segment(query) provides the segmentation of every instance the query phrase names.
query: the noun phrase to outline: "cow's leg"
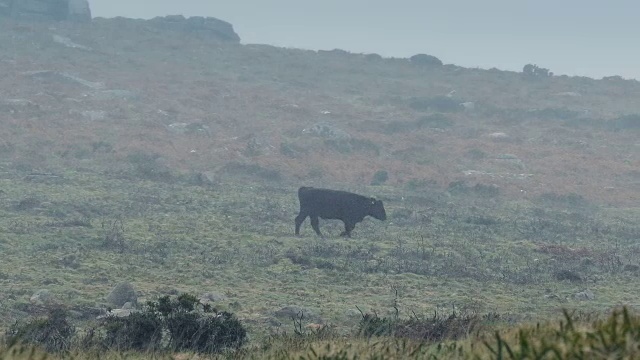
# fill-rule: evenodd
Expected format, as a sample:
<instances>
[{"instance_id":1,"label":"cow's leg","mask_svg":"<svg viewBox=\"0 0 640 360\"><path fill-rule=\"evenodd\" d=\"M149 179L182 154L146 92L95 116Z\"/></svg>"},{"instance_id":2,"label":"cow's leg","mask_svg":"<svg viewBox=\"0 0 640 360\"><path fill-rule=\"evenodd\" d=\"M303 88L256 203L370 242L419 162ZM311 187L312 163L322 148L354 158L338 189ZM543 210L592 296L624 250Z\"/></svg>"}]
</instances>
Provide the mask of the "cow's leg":
<instances>
[{"instance_id":1,"label":"cow's leg","mask_svg":"<svg viewBox=\"0 0 640 360\"><path fill-rule=\"evenodd\" d=\"M300 231L300 228L305 219L306 219L307 215L302 212L300 212L298 216L295 219L295 235L298 236Z\"/></svg>"},{"instance_id":2,"label":"cow's leg","mask_svg":"<svg viewBox=\"0 0 640 360\"><path fill-rule=\"evenodd\" d=\"M350 222L346 222L344 223L345 227L345 231L340 234L340 236L351 237L351 232L354 228L355 226L356 225Z\"/></svg>"},{"instance_id":3,"label":"cow's leg","mask_svg":"<svg viewBox=\"0 0 640 360\"><path fill-rule=\"evenodd\" d=\"M320 231L319 226L319 217L317 216L310 216L312 228L314 229L317 234L318 235L324 238L324 237Z\"/></svg>"}]
</instances>

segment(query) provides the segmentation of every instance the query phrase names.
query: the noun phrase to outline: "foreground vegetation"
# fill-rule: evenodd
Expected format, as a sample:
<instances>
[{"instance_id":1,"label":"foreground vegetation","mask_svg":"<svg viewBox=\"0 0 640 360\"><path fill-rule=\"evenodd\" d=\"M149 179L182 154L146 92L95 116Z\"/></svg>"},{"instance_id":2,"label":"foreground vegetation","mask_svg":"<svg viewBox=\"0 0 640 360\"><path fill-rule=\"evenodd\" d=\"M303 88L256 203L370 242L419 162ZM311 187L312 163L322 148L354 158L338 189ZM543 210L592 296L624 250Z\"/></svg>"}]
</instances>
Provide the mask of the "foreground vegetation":
<instances>
[{"instance_id":1,"label":"foreground vegetation","mask_svg":"<svg viewBox=\"0 0 640 360\"><path fill-rule=\"evenodd\" d=\"M187 352L169 354L157 351L137 353L107 352L100 353L95 350L74 351L53 355L52 358L76 359L165 358L170 359L207 358L259 359L483 359L633 359L640 356L640 317L630 313L627 308L619 308L601 319L590 319L589 315L564 312L564 318L557 322L540 323L491 331L476 327L489 325L487 317L481 319L475 316L455 315L444 318L402 320L372 317L368 314L362 317L358 334L348 337L338 336L329 328L323 327L308 331L301 328L290 335L281 335L267 339L262 345L220 355L205 356ZM48 355L35 347L16 344L0 351L3 359L27 360L44 358Z\"/></svg>"}]
</instances>

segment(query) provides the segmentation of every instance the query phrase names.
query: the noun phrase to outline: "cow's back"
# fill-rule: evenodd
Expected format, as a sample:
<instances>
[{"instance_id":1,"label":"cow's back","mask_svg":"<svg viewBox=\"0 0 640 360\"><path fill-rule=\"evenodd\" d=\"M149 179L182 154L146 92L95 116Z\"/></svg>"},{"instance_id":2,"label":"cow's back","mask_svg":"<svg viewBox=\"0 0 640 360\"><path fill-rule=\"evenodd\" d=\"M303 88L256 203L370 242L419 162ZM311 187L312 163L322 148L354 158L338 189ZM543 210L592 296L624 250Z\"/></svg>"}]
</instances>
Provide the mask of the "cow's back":
<instances>
[{"instance_id":1,"label":"cow's back","mask_svg":"<svg viewBox=\"0 0 640 360\"><path fill-rule=\"evenodd\" d=\"M325 218L339 219L350 215L354 210L358 213L362 203L366 201L366 198L360 195L344 191L309 187L301 187L298 191L301 211L312 215L316 215Z\"/></svg>"}]
</instances>

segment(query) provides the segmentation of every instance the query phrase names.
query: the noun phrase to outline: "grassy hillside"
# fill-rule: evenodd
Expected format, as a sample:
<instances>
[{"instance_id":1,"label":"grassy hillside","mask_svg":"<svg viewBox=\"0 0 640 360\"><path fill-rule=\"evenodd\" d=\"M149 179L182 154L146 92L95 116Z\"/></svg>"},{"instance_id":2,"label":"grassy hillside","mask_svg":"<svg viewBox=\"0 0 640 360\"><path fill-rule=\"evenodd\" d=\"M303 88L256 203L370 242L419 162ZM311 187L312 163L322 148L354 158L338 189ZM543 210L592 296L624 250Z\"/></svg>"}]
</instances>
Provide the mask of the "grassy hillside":
<instances>
[{"instance_id":1,"label":"grassy hillside","mask_svg":"<svg viewBox=\"0 0 640 360\"><path fill-rule=\"evenodd\" d=\"M43 311L43 306L30 298L37 290L48 289L54 302L67 305L80 329L87 326L107 305L105 297L117 282L128 281L136 287L140 303L167 294L214 292L218 308L234 312L249 328L251 345L259 344L267 335L293 331L290 309L304 309L304 323L328 323L340 337L352 334L362 316L356 307L383 316L410 316L457 311L501 314L502 325L556 318L566 308L601 314L618 305L638 306L640 240L640 141L640 83L613 78L598 80L561 76L533 78L517 73L446 66L421 66L404 59L388 59L338 51L318 52L257 45L238 45L161 30L142 21L97 19L88 25L0 22L0 185L0 328ZM353 239L340 239L341 222L320 221L328 240L317 239L306 221L300 238L293 237L293 219L297 211L296 187L304 184L350 190L384 199L389 219L385 223L369 219L357 225ZM378 171L386 171L389 179L376 186L369 185Z\"/></svg>"}]
</instances>

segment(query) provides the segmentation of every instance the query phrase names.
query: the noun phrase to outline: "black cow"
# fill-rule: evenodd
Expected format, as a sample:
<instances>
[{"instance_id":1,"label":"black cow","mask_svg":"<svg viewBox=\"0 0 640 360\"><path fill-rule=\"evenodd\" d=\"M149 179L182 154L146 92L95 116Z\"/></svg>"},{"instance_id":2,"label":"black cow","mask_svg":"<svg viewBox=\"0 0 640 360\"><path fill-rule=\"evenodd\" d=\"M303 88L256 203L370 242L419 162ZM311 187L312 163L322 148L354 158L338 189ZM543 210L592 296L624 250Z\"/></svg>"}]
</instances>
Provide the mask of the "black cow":
<instances>
[{"instance_id":1,"label":"black cow","mask_svg":"<svg viewBox=\"0 0 640 360\"><path fill-rule=\"evenodd\" d=\"M357 223L362 221L364 217L368 215L383 221L386 220L386 213L382 201L349 192L309 187L299 187L298 194L300 205L300 211L298 215L295 219L295 234L299 235L300 227L306 218L310 217L312 227L319 236L323 236L319 228L319 218L328 219L338 219L343 221L345 226L345 231L339 235L344 236L351 237L351 232Z\"/></svg>"}]
</instances>

